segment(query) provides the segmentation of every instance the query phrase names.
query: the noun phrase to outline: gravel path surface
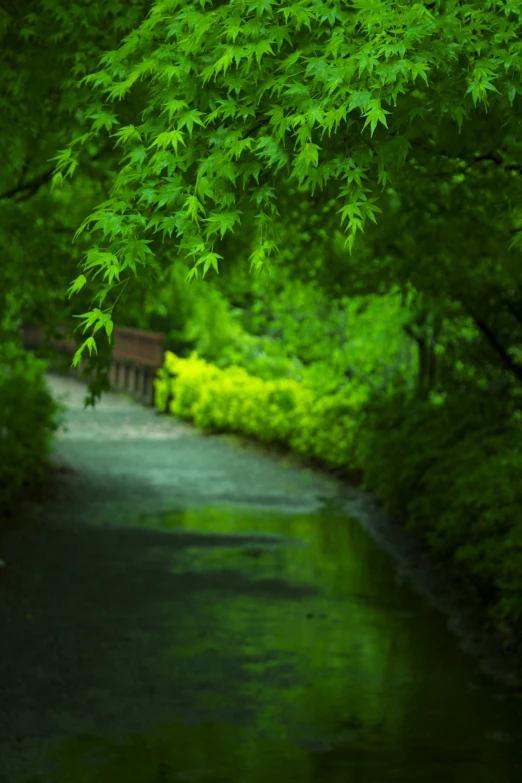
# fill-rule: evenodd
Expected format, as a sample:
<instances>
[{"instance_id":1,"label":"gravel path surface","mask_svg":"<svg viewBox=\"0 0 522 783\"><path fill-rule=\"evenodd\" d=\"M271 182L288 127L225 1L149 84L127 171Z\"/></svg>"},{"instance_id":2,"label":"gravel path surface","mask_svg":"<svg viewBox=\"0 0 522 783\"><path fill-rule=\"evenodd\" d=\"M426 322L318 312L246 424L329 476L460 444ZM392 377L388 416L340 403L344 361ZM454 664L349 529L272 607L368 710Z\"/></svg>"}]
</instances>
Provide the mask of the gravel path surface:
<instances>
[{"instance_id":1,"label":"gravel path surface","mask_svg":"<svg viewBox=\"0 0 522 783\"><path fill-rule=\"evenodd\" d=\"M51 375L47 379L55 395L69 406L66 431L59 432L55 461L62 467L51 497L37 509L37 520L4 541L0 555L6 565L0 570L0 783L15 783L39 767L39 759L52 740L65 736L103 731L141 731L166 719L175 704L191 698L181 677L165 677L164 664L157 660L165 646L165 617L172 612L184 625L183 644L193 637L191 616L186 617L192 593L196 596L209 587L203 581L171 574L170 562L193 545L226 546L227 538L178 535L147 527L156 515L231 503L245 508L297 512L312 512L338 493L336 482L314 475L313 471L284 466L284 460L242 450L232 439L211 437L184 423L143 407L123 395L107 394L95 409L83 409L85 386L76 379ZM257 530L250 536L230 538L234 546L270 545ZM275 594L291 589L282 582L267 586ZM223 574L223 590L227 585L228 574ZM247 584L230 585L245 591Z\"/></svg>"}]
</instances>

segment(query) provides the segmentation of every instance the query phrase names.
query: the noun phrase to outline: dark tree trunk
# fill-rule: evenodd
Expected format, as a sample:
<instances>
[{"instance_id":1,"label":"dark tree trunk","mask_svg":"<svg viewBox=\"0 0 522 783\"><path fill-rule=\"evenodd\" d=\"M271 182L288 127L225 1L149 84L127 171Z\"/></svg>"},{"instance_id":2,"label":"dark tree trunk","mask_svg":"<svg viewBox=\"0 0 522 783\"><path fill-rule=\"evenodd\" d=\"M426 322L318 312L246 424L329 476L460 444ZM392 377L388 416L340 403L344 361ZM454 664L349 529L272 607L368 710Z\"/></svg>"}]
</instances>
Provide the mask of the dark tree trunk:
<instances>
[{"instance_id":1,"label":"dark tree trunk","mask_svg":"<svg viewBox=\"0 0 522 783\"><path fill-rule=\"evenodd\" d=\"M417 343L418 349L419 366L417 380L417 389L419 396L423 399L428 399L431 390L435 387L437 380L437 366L435 349L441 329L442 319L438 316L430 318L430 313L425 309L409 324L404 327L406 333Z\"/></svg>"}]
</instances>

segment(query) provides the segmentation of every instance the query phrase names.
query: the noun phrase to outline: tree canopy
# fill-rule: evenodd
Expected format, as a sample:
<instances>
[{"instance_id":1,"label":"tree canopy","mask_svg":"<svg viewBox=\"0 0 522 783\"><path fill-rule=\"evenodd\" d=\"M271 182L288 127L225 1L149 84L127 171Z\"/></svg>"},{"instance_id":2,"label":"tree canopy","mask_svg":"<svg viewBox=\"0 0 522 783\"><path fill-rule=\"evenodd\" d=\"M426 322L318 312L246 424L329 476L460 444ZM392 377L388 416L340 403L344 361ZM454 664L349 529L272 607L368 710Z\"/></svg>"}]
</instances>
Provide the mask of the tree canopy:
<instances>
[{"instance_id":1,"label":"tree canopy","mask_svg":"<svg viewBox=\"0 0 522 783\"><path fill-rule=\"evenodd\" d=\"M41 326L52 336L58 323L68 316L74 307L89 306L89 296L67 303L66 291L72 277L77 275L83 249L71 241L82 219L106 196L114 175L114 157L111 140L100 137L83 148L81 170L63 188L50 191L58 151L84 130L87 119L83 111L88 96L78 85L78 81L107 49L118 45L125 33L133 29L147 15L142 2L114 0L101 4L65 2L50 0L26 0L0 6L0 240L2 247L0 266L0 362L9 341L19 339L19 323L25 319Z\"/></svg>"},{"instance_id":2,"label":"tree canopy","mask_svg":"<svg viewBox=\"0 0 522 783\"><path fill-rule=\"evenodd\" d=\"M100 204L78 230L90 229L93 245L70 291L81 290L89 275L103 273L95 298L101 309L114 288L149 264L151 237L158 233L168 241L175 235L180 256L192 259L192 274L218 267L217 238L239 230L244 215L254 216L256 228L251 260L255 270L276 250L279 224L278 195L293 181L335 198L335 212L350 251L358 234L386 208L388 247L398 238L401 255L417 254L418 275L431 277L445 250L445 232L440 230L441 211L456 216L463 250L469 257L499 251L498 233L517 229L520 42L520 3L502 0L463 3L458 0L399 4L386 0L273 2L269 0L220 2L167 0L154 3L147 18L126 36L119 47L102 55L99 70L86 75L82 83L90 87L90 130L76 137L58 156L55 183L76 168L80 149L108 135L123 152L109 199ZM410 236L405 249L391 205L386 203L386 187L398 191L404 217L414 215L425 247L421 254ZM140 84L142 109L123 119L118 104ZM111 329L112 306L85 314L85 325ZM483 188L495 178L494 195L503 194L495 215L490 198L482 202ZM488 222L489 232L474 231L479 220ZM415 210L403 209L407 200L417 202ZM476 233L481 247L473 248Z\"/></svg>"},{"instance_id":3,"label":"tree canopy","mask_svg":"<svg viewBox=\"0 0 522 783\"><path fill-rule=\"evenodd\" d=\"M232 278L238 254L248 255L252 271L285 265L301 278L312 276L338 295L356 291L418 290L419 324L430 322L432 331L449 312L472 318L505 368L521 380L514 355L522 318L519 299L520 193L519 137L522 3L515 0L406 2L387 0L306 0L294 3L272 0L170 0L103 3L25 0L1 14L3 72L2 103L3 182L1 231L18 231L5 271L4 288L22 289L28 308L38 302L44 279L63 292L65 276L74 310L83 310L84 339L74 360L101 347L100 333L111 336L117 305L126 287L141 286L177 260L189 263L191 278L229 267ZM43 246L57 258L47 271L26 258ZM20 267L28 267L21 284Z\"/></svg>"}]
</instances>

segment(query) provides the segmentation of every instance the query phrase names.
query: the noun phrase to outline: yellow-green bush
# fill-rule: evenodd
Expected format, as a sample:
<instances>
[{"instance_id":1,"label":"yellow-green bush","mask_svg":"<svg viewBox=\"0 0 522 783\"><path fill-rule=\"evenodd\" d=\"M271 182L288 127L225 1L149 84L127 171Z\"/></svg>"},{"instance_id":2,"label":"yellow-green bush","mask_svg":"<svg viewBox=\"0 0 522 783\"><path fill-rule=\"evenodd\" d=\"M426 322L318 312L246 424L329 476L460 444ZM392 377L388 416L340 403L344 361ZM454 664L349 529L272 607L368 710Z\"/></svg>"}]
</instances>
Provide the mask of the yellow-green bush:
<instances>
[{"instance_id":1,"label":"yellow-green bush","mask_svg":"<svg viewBox=\"0 0 522 783\"><path fill-rule=\"evenodd\" d=\"M181 359L168 350L165 354L164 365L158 372L158 377L154 380L155 392L155 405L162 410L168 410L173 414L181 418L190 419L194 417L193 406L199 399L201 392L214 376L220 374L220 370L199 359L196 353L192 353L188 359Z\"/></svg>"},{"instance_id":2,"label":"yellow-green bush","mask_svg":"<svg viewBox=\"0 0 522 783\"><path fill-rule=\"evenodd\" d=\"M156 393L155 398L156 406L181 417L192 419L199 428L238 432L253 436L265 443L277 442L288 445L297 452L319 459L333 466L353 466L353 446L358 414L368 394L363 386L355 384L338 393L319 397L306 384L290 379L265 380L251 375L242 367L233 366L223 370L208 364L193 353L189 359L182 359L167 351L164 364L155 382Z\"/></svg>"},{"instance_id":3,"label":"yellow-green bush","mask_svg":"<svg viewBox=\"0 0 522 783\"><path fill-rule=\"evenodd\" d=\"M195 352L188 359L175 361L170 358L170 363L177 375L170 389L174 392L173 398L169 405L170 412L182 418L190 419L194 418L194 406L198 401L204 388L216 377L221 373L218 369L200 360Z\"/></svg>"}]
</instances>

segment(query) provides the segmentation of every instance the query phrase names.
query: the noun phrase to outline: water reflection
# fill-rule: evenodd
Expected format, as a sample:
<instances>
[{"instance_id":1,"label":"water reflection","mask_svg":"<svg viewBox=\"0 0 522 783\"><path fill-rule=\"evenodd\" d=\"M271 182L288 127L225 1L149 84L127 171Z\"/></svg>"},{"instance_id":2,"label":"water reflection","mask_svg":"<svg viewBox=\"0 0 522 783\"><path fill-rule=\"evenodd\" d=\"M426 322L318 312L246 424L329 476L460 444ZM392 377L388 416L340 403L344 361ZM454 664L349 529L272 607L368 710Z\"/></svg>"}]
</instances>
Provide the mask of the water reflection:
<instances>
[{"instance_id":1,"label":"water reflection","mask_svg":"<svg viewBox=\"0 0 522 783\"><path fill-rule=\"evenodd\" d=\"M54 749L48 774L31 778L31 783L167 783L174 781L201 781L205 783L265 783L269 780L302 783L383 783L387 781L506 783L522 780L522 702L479 673L476 663L462 653L447 629L446 620L398 578L389 559L356 523L330 510L311 515L265 513L231 507L194 510L135 520L137 526L175 531L179 536L178 547L150 546L142 555L176 576L183 597L165 595L163 645L151 666L160 667L165 680L177 687L170 723L134 735L106 736L101 725L99 734L70 737Z\"/></svg>"}]
</instances>

